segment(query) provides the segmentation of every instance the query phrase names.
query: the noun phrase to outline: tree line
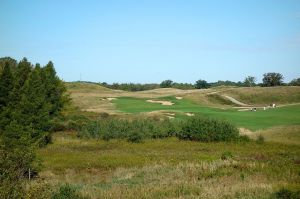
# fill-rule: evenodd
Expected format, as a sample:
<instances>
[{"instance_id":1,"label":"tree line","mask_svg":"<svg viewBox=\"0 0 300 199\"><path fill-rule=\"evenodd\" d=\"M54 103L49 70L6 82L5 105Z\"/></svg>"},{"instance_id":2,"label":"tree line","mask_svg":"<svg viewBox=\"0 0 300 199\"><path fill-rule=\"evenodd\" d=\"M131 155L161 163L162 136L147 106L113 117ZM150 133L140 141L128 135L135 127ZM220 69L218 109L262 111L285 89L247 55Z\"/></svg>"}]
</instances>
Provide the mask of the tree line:
<instances>
[{"instance_id":1,"label":"tree line","mask_svg":"<svg viewBox=\"0 0 300 199\"><path fill-rule=\"evenodd\" d=\"M295 79L288 83L283 82L284 78L282 74L273 72L263 74L262 83L256 83L256 78L252 76L245 77L244 81L233 82L228 80L224 81L220 80L216 82L208 82L202 79L197 80L194 84L190 83L180 83L174 82L170 79L162 81L160 84L154 83L149 84L131 83L117 83L109 84L105 82L99 83L101 85L108 88L113 89L129 91L139 91L150 90L160 88L174 88L186 90L189 89L205 89L213 87L222 86L250 87L257 86L265 87L280 86L300 86L300 78ZM93 83L92 81L87 83Z\"/></svg>"},{"instance_id":2,"label":"tree line","mask_svg":"<svg viewBox=\"0 0 300 199\"><path fill-rule=\"evenodd\" d=\"M53 64L51 61L43 67L39 64L33 65L25 58L18 62L11 58L0 58L0 65L1 70L0 77L0 166L0 194L1 198L23 198L22 191L24 187L22 184L25 177L29 177L35 173L38 167L35 161L35 148L43 146L51 142L51 137L50 133L54 120L61 112L64 106L68 101L68 97L65 93L66 89L63 82L58 78Z\"/></svg>"}]
</instances>

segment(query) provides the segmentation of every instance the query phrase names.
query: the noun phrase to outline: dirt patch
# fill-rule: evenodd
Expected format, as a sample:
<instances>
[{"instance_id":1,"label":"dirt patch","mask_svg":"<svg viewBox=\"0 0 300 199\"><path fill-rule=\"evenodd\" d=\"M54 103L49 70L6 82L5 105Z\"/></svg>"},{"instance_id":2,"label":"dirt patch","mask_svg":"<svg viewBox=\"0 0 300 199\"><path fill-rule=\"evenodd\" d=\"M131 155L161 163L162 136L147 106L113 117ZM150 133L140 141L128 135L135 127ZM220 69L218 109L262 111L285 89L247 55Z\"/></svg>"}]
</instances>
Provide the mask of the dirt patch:
<instances>
[{"instance_id":1,"label":"dirt patch","mask_svg":"<svg viewBox=\"0 0 300 199\"><path fill-rule=\"evenodd\" d=\"M146 100L147 102L154 103L158 103L165 106L170 106L174 104L173 102L168 101L164 101L150 100Z\"/></svg>"},{"instance_id":2,"label":"dirt patch","mask_svg":"<svg viewBox=\"0 0 300 199\"><path fill-rule=\"evenodd\" d=\"M179 100L183 99L183 97L181 97L177 96L176 99Z\"/></svg>"}]
</instances>

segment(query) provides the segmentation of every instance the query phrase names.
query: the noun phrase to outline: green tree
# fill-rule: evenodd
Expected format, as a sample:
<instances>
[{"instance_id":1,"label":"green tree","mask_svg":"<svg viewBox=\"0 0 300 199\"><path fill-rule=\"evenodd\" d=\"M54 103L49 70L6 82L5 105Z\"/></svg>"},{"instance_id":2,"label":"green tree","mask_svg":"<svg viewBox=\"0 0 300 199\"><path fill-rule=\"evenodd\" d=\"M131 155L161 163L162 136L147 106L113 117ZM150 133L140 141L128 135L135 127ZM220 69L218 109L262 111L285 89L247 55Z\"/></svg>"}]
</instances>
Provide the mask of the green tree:
<instances>
[{"instance_id":1,"label":"green tree","mask_svg":"<svg viewBox=\"0 0 300 199\"><path fill-rule=\"evenodd\" d=\"M278 73L277 73L271 72L273 73L265 73L263 76L263 80L262 78L263 84L263 86L270 87L275 86L279 86L283 84L283 80L284 78L282 74Z\"/></svg>"},{"instance_id":2,"label":"green tree","mask_svg":"<svg viewBox=\"0 0 300 199\"><path fill-rule=\"evenodd\" d=\"M28 62L26 58L24 58L18 63L14 77L15 81L14 83L14 87L10 98L11 98L10 105L14 107L13 108L18 104L22 94L22 89L32 70L32 66L30 62Z\"/></svg>"},{"instance_id":3,"label":"green tree","mask_svg":"<svg viewBox=\"0 0 300 199\"><path fill-rule=\"evenodd\" d=\"M252 76L247 76L244 81L245 82L243 82L246 87L250 87L255 86L256 78Z\"/></svg>"},{"instance_id":4,"label":"green tree","mask_svg":"<svg viewBox=\"0 0 300 199\"><path fill-rule=\"evenodd\" d=\"M14 73L15 70L17 65L17 61L16 60L11 58L12 57L3 57L1 58L0 59L0 74L1 74L3 70L6 63L8 63L8 64L10 67L12 73Z\"/></svg>"},{"instance_id":5,"label":"green tree","mask_svg":"<svg viewBox=\"0 0 300 199\"><path fill-rule=\"evenodd\" d=\"M46 97L46 100L50 106L49 114L52 116L56 116L62 109L64 105L68 100L68 97L65 95L66 89L62 81L57 77L55 69L53 63L50 61L42 70L41 72L42 78L44 85Z\"/></svg>"},{"instance_id":6,"label":"green tree","mask_svg":"<svg viewBox=\"0 0 300 199\"><path fill-rule=\"evenodd\" d=\"M296 78L298 79L293 79L289 84L289 85L294 86L300 86L300 78Z\"/></svg>"},{"instance_id":7,"label":"green tree","mask_svg":"<svg viewBox=\"0 0 300 199\"><path fill-rule=\"evenodd\" d=\"M0 111L1 113L5 106L6 107L9 101L9 97L8 97L13 88L13 81L14 83L13 77L11 73L11 71L8 63L6 63L2 73L0 77Z\"/></svg>"},{"instance_id":8,"label":"green tree","mask_svg":"<svg viewBox=\"0 0 300 199\"><path fill-rule=\"evenodd\" d=\"M209 84L204 80L199 79L199 81L198 79L195 83L195 88L198 89L204 89L209 88Z\"/></svg>"},{"instance_id":9,"label":"green tree","mask_svg":"<svg viewBox=\"0 0 300 199\"><path fill-rule=\"evenodd\" d=\"M161 82L160 87L163 88L168 88L172 87L173 83L173 81L171 80L165 80Z\"/></svg>"},{"instance_id":10,"label":"green tree","mask_svg":"<svg viewBox=\"0 0 300 199\"><path fill-rule=\"evenodd\" d=\"M16 121L12 121L5 129L1 135L0 140L0 198L15 199L24 198L24 178L27 178L29 175L29 168L32 171L37 171L36 169L35 154L34 149L35 147L31 145L30 136L28 129L26 130L24 126L18 125Z\"/></svg>"},{"instance_id":11,"label":"green tree","mask_svg":"<svg viewBox=\"0 0 300 199\"><path fill-rule=\"evenodd\" d=\"M51 106L46 98L46 92L45 85L42 80L41 69L38 64L30 74L24 85L20 103L18 109L20 113L15 115L23 126L29 126L34 129L33 134L31 135L34 140L40 143L46 142L49 138L49 134L45 133L50 129L50 118L49 114Z\"/></svg>"}]
</instances>

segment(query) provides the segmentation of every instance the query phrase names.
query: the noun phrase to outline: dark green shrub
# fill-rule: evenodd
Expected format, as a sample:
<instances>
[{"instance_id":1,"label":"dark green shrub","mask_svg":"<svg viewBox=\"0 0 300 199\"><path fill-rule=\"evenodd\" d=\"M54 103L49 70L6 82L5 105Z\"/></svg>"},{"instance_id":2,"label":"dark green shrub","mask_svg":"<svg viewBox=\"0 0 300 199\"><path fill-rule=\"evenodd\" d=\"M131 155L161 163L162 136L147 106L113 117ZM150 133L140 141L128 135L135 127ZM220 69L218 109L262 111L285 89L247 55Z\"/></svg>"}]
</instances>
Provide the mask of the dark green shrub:
<instances>
[{"instance_id":1,"label":"dark green shrub","mask_svg":"<svg viewBox=\"0 0 300 199\"><path fill-rule=\"evenodd\" d=\"M237 128L233 125L231 123L214 119L207 118L199 116L195 116L190 118L186 121L182 123L182 127L178 134L177 135L179 139L198 141L210 142L213 141L229 141L238 140L239 136L239 132Z\"/></svg>"},{"instance_id":2,"label":"dark green shrub","mask_svg":"<svg viewBox=\"0 0 300 199\"><path fill-rule=\"evenodd\" d=\"M107 141L111 139L126 139L131 142L139 142L145 138L155 138L153 139L169 137L176 135L178 127L175 123L168 120L159 121L154 119L138 119L128 120L122 119L106 118L108 119L103 119L96 121L91 121L82 128L78 133L78 137L95 138L102 139Z\"/></svg>"},{"instance_id":3,"label":"dark green shrub","mask_svg":"<svg viewBox=\"0 0 300 199\"><path fill-rule=\"evenodd\" d=\"M261 135L259 135L256 139L256 143L259 144L263 144L265 141L264 137Z\"/></svg>"},{"instance_id":4,"label":"dark green shrub","mask_svg":"<svg viewBox=\"0 0 300 199\"><path fill-rule=\"evenodd\" d=\"M61 186L57 192L52 195L51 199L86 199L86 197L82 197L75 188L68 184Z\"/></svg>"},{"instance_id":5,"label":"dark green shrub","mask_svg":"<svg viewBox=\"0 0 300 199\"><path fill-rule=\"evenodd\" d=\"M137 131L135 131L131 132L128 136L127 141L134 143L139 143L141 142L143 138L142 134Z\"/></svg>"},{"instance_id":6,"label":"dark green shrub","mask_svg":"<svg viewBox=\"0 0 300 199\"><path fill-rule=\"evenodd\" d=\"M249 142L250 140L250 138L246 135L241 135L240 137L239 135L238 141L244 143L245 142Z\"/></svg>"},{"instance_id":7,"label":"dark green shrub","mask_svg":"<svg viewBox=\"0 0 300 199\"><path fill-rule=\"evenodd\" d=\"M279 199L299 199L300 197L300 190L292 190L285 188L280 189L279 191L275 192L274 197L274 198Z\"/></svg>"},{"instance_id":8,"label":"dark green shrub","mask_svg":"<svg viewBox=\"0 0 300 199\"><path fill-rule=\"evenodd\" d=\"M222 160L226 160L234 158L233 157L233 155L230 151L226 151L222 153L221 158Z\"/></svg>"}]
</instances>

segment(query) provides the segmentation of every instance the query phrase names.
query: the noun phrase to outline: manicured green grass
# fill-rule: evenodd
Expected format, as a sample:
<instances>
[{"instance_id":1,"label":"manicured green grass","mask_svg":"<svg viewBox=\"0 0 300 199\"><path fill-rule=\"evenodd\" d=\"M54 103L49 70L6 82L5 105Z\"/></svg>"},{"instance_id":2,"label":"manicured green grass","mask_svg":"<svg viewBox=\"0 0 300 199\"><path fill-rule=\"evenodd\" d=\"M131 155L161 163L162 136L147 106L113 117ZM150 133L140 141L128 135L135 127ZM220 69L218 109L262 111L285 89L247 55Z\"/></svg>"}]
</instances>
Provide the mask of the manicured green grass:
<instances>
[{"instance_id":1,"label":"manicured green grass","mask_svg":"<svg viewBox=\"0 0 300 199\"><path fill-rule=\"evenodd\" d=\"M62 183L69 183L77 188L84 195L94 198L268 198L281 187L299 187L300 178L299 173L300 150L299 145L289 145L274 143L258 144L254 141L245 143L206 143L186 141L181 141L174 138L154 140L147 140L142 143L129 143L124 140L100 141L95 140L79 139L72 135L61 132L54 135L54 143L38 151L38 156L43 162L44 166L40 174L41 178L45 184L57 187Z\"/></svg>"},{"instance_id":2,"label":"manicured green grass","mask_svg":"<svg viewBox=\"0 0 300 199\"><path fill-rule=\"evenodd\" d=\"M196 104L186 99L178 100L174 97L170 97L160 98L157 100L166 100L171 101L176 104L169 106L164 106L160 104L146 102L146 99L131 98L127 97L123 97L117 99L112 102L115 103L117 109L123 112L130 113L150 112L151 111L163 110L179 112L192 112L211 117L227 120L235 124L239 127L247 128L253 130L264 129L275 126L290 125L300 125L300 105L289 106L273 109L269 109L265 111L261 110L255 112L247 111L238 111L235 109L220 109L208 107L204 107Z\"/></svg>"}]
</instances>

